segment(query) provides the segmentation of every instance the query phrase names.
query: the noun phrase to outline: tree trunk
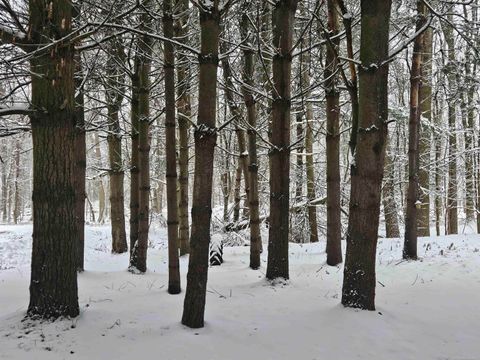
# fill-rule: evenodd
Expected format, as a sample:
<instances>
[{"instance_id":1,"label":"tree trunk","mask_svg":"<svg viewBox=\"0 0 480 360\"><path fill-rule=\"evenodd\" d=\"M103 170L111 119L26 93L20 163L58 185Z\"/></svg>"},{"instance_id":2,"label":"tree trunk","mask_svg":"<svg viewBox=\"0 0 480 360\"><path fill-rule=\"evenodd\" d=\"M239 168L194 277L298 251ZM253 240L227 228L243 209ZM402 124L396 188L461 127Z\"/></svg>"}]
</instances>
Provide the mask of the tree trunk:
<instances>
[{"instance_id":1,"label":"tree trunk","mask_svg":"<svg viewBox=\"0 0 480 360\"><path fill-rule=\"evenodd\" d=\"M76 72L75 77L75 86L77 94L75 98L75 160L76 164L75 179L76 183L75 186L76 194L75 208L78 231L77 248L77 270L81 272L84 268L85 226L85 210L86 188L86 137L85 126L84 103L83 75L81 57L80 53L76 53L74 56Z\"/></svg>"},{"instance_id":2,"label":"tree trunk","mask_svg":"<svg viewBox=\"0 0 480 360\"><path fill-rule=\"evenodd\" d=\"M433 29L430 28L425 31L423 38L424 42L422 58L422 87L420 93L419 105L421 110L421 116L426 120L426 124L420 123L419 154L419 185L420 189L419 194L420 207L418 210L418 236L430 236L430 152L432 111L431 112L432 100L432 55Z\"/></svg>"},{"instance_id":3,"label":"tree trunk","mask_svg":"<svg viewBox=\"0 0 480 360\"><path fill-rule=\"evenodd\" d=\"M177 294L181 292L179 265L178 230L177 176L176 140L175 107L175 57L173 44L165 40L164 45L165 101L165 126L166 148L166 164L167 210L168 242L169 274L169 279L168 292L171 294ZM172 0L164 0L163 5L163 31L166 38L173 39L174 34L172 4Z\"/></svg>"},{"instance_id":4,"label":"tree trunk","mask_svg":"<svg viewBox=\"0 0 480 360\"><path fill-rule=\"evenodd\" d=\"M260 228L258 177L258 163L256 137L257 115L254 95L250 89L254 87L254 57L255 51L250 39L243 49L243 80L245 84L242 88L245 104L247 109L248 131L247 129L248 141L249 177L248 175L250 193L249 191L250 225L250 268L254 270L260 268L260 254L262 250L262 244ZM249 33L249 20L247 12L249 7L247 4L243 9L240 25L242 39L246 39Z\"/></svg>"},{"instance_id":5,"label":"tree trunk","mask_svg":"<svg viewBox=\"0 0 480 360\"><path fill-rule=\"evenodd\" d=\"M423 32L415 38L412 59L412 63L410 75L410 104L409 127L408 172L408 186L407 203L405 223L405 233L403 253L403 259L417 260L417 241L418 231L417 206L419 189L418 174L419 168L418 164L419 154L419 131L420 115L421 81L422 57L424 38ZM424 26L427 20L425 10L425 6L421 0L417 0L417 13L416 32L420 31Z\"/></svg>"},{"instance_id":6,"label":"tree trunk","mask_svg":"<svg viewBox=\"0 0 480 360\"><path fill-rule=\"evenodd\" d=\"M139 185L138 235L138 239L131 253L130 262L130 271L144 273L147 269L147 254L149 229L150 173L150 138L149 134L150 122L150 81L152 42L152 38L146 35L140 40L139 47L140 56L138 74L139 83L138 92L139 99L138 112L139 119L138 128L139 175L138 179ZM151 16L148 10L152 5L151 0L143 0L143 6L146 10L142 15L142 27L147 30L151 21Z\"/></svg>"},{"instance_id":7,"label":"tree trunk","mask_svg":"<svg viewBox=\"0 0 480 360\"><path fill-rule=\"evenodd\" d=\"M43 109L36 112L30 117L32 129L33 151L33 234L30 291L30 301L27 313L32 317L53 318L63 316L76 317L79 313L76 262L78 231L75 210L76 193L75 184L75 99L73 46L54 47L49 51L31 58L30 63L32 77L31 90L32 97L31 101L33 109ZM30 0L29 5L30 22L29 27L29 36L33 44L44 44L45 39L57 40L65 37L71 32L72 18L72 4L65 0L57 0L54 6L49 6L46 0L38 1Z\"/></svg>"},{"instance_id":8,"label":"tree trunk","mask_svg":"<svg viewBox=\"0 0 480 360\"><path fill-rule=\"evenodd\" d=\"M122 154L122 137L119 118L119 114L124 96L123 91L124 73L117 63L123 63L125 54L121 43L121 39L115 38L111 42L109 57L107 61L107 79L106 87L108 127L107 144L108 142L109 162L110 198L110 208L112 243L112 253L120 254L128 250L126 238L124 206L124 174ZM121 87L117 88L120 83Z\"/></svg>"},{"instance_id":9,"label":"tree trunk","mask_svg":"<svg viewBox=\"0 0 480 360\"><path fill-rule=\"evenodd\" d=\"M197 126L194 136L195 140L195 167L192 206L192 226L190 244L191 249L187 278L187 285L182 320L182 324L192 328L204 327L204 316L209 254L210 230L212 207L212 188L214 151L217 137L216 128L217 73L218 59L218 49L220 26L219 0L208 1L202 0L200 10L201 46L201 52L199 56L200 69L199 74L199 90L198 100L199 104Z\"/></svg>"},{"instance_id":10,"label":"tree trunk","mask_svg":"<svg viewBox=\"0 0 480 360\"><path fill-rule=\"evenodd\" d=\"M458 220L457 197L457 166L456 161L457 155L456 122L456 86L455 71L456 67L454 38L453 34L453 30L449 24L442 24L442 27L447 47L448 62L446 66L449 90L448 109L449 140L448 145L449 152L448 157L448 175L447 198L447 223L446 234L458 234ZM451 23L453 18L451 14L448 16Z\"/></svg>"},{"instance_id":11,"label":"tree trunk","mask_svg":"<svg viewBox=\"0 0 480 360\"><path fill-rule=\"evenodd\" d=\"M391 0L361 0L361 37L360 60L363 65L359 78L359 124L355 157L351 172L351 191L349 221L347 235L347 246L342 293L342 302L343 306L371 310L375 309L375 292L376 278L375 274L376 252L380 207L381 188L384 165L385 146L387 137L388 99L388 63L383 63L388 57L389 31L389 24L391 5Z\"/></svg>"},{"instance_id":12,"label":"tree trunk","mask_svg":"<svg viewBox=\"0 0 480 360\"><path fill-rule=\"evenodd\" d=\"M324 73L326 98L326 113L327 121L326 142L327 180L327 242L326 249L328 265L334 266L342 262L341 235L341 209L340 198L341 194L340 179L340 104L340 95L337 83L338 60L337 56L339 45L339 40L335 39L331 39L328 43L326 57L326 64ZM328 37L335 37L338 33L338 22L336 0L328 0Z\"/></svg>"},{"instance_id":13,"label":"tree trunk","mask_svg":"<svg viewBox=\"0 0 480 360\"><path fill-rule=\"evenodd\" d=\"M289 243L289 218L290 154L290 121L291 99L291 53L295 13L298 1L294 0L280 0L274 5L272 18L273 34L273 46L276 50L273 60L273 84L272 95L273 99L272 110L271 140L272 146L270 152L270 218L267 271L266 276L269 280L280 278L289 279L289 271L288 251Z\"/></svg>"},{"instance_id":14,"label":"tree trunk","mask_svg":"<svg viewBox=\"0 0 480 360\"><path fill-rule=\"evenodd\" d=\"M179 228L178 241L181 255L189 254L189 226L188 203L189 171L189 133L191 114L190 83L190 70L190 63L188 58L183 51L178 51L177 56L178 60L177 67L177 115L178 119L179 153L178 159L179 173L179 192L178 196ZM177 23L175 23L175 32L176 38L185 43L188 42L188 16L189 0L176 0L176 6L179 13Z\"/></svg>"},{"instance_id":15,"label":"tree trunk","mask_svg":"<svg viewBox=\"0 0 480 360\"><path fill-rule=\"evenodd\" d=\"M139 210L139 196L140 192L139 183L139 152L138 150L139 144L139 73L141 64L140 53L136 53L134 60L134 70L131 77L131 143L130 185L130 232L129 236L130 240L130 256L131 258L138 240L138 228L139 220L138 216ZM141 38L137 38L138 43L142 42Z\"/></svg>"}]
</instances>

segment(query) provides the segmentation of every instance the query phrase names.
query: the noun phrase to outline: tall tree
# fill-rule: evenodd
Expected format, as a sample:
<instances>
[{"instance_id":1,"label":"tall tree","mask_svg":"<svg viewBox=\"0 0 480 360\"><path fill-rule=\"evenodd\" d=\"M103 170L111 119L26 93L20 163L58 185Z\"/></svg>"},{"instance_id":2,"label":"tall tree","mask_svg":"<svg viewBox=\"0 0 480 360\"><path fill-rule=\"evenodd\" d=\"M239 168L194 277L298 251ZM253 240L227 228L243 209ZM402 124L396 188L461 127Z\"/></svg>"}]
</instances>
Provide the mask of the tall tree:
<instances>
[{"instance_id":1,"label":"tall tree","mask_svg":"<svg viewBox=\"0 0 480 360\"><path fill-rule=\"evenodd\" d=\"M341 194L340 181L340 95L338 87L338 56L339 40L336 36L338 33L338 18L337 14L338 8L335 0L327 0L328 24L328 32L325 36L329 39L326 54L326 63L324 72L326 99L326 107L327 127L326 136L327 178L327 244L326 248L327 258L327 264L334 266L342 262L341 235L341 209L340 198Z\"/></svg>"},{"instance_id":2,"label":"tall tree","mask_svg":"<svg viewBox=\"0 0 480 360\"><path fill-rule=\"evenodd\" d=\"M273 57L272 122L271 130L272 130L270 155L270 217L267 270L266 277L270 279L280 278L289 279L288 247L289 243L289 199L290 193L289 189L290 183L290 128L291 92L291 73L293 30L295 16L298 0L279 0L274 4L272 19L273 47L276 52Z\"/></svg>"},{"instance_id":3,"label":"tall tree","mask_svg":"<svg viewBox=\"0 0 480 360\"><path fill-rule=\"evenodd\" d=\"M30 116L32 129L33 151L33 235L30 290L29 316L49 318L64 316L76 317L79 313L77 279L77 243L79 229L75 216L76 186L75 139L75 89L74 78L75 68L73 44L69 43L41 51L31 58L30 65L32 77L31 88L31 101L33 109L39 109ZM40 49L50 42L65 38L72 32L72 2L65 0L29 0L29 21L28 42Z\"/></svg>"},{"instance_id":4,"label":"tall tree","mask_svg":"<svg viewBox=\"0 0 480 360\"><path fill-rule=\"evenodd\" d=\"M132 257L134 249L138 240L139 208L139 197L140 193L139 188L139 176L140 170L138 145L139 147L139 135L138 131L139 127L139 73L141 65L141 37L137 37L137 53L135 54L134 61L133 70L131 74L131 99L130 103L131 133L130 137L131 141L130 177L130 236L130 257Z\"/></svg>"},{"instance_id":5,"label":"tall tree","mask_svg":"<svg viewBox=\"0 0 480 360\"><path fill-rule=\"evenodd\" d=\"M455 42L452 26L453 16L450 12L447 17L449 23L442 23L442 28L447 46L447 61L446 68L448 83L448 124L449 128L448 145L448 180L446 205L447 215L446 234L458 234L458 227L457 174L457 141L456 120L457 86L455 73L456 69ZM453 5L449 8L453 11Z\"/></svg>"},{"instance_id":6,"label":"tall tree","mask_svg":"<svg viewBox=\"0 0 480 360\"><path fill-rule=\"evenodd\" d=\"M150 139L149 135L150 123L150 91L151 85L150 81L152 46L152 38L146 34L141 37L139 45L138 84L138 154L139 176L138 180L139 192L138 231L138 237L130 256L130 269L133 273L137 271L142 273L147 270L147 258L149 223L150 180ZM144 0L142 4L143 11L141 17L142 30L147 31L151 28L152 10L153 12L151 0Z\"/></svg>"},{"instance_id":7,"label":"tall tree","mask_svg":"<svg viewBox=\"0 0 480 360\"><path fill-rule=\"evenodd\" d=\"M204 327L204 318L207 278L208 274L208 262L210 235L210 228L212 208L212 188L214 151L217 137L216 124L217 75L220 22L221 13L219 7L219 0L201 0L198 4L200 18L201 40L201 49L199 57L199 69L198 101L199 105L197 124L194 135L195 143L195 167L192 206L192 225L190 243L190 254L187 278L187 284L182 319L182 324L192 328Z\"/></svg>"},{"instance_id":8,"label":"tall tree","mask_svg":"<svg viewBox=\"0 0 480 360\"><path fill-rule=\"evenodd\" d=\"M178 239L180 251L180 255L186 255L189 251L189 222L188 207L189 199L188 195L189 179L189 132L191 115L190 76L190 63L189 58L183 49L179 49L176 53L177 57L177 110L178 126L179 148L178 162L179 170L179 192L178 196L179 228L179 232ZM189 11L189 0L175 0L175 7L178 13L174 28L176 38L183 43L188 43L188 35L189 23L188 19Z\"/></svg>"},{"instance_id":9,"label":"tall tree","mask_svg":"<svg viewBox=\"0 0 480 360\"><path fill-rule=\"evenodd\" d=\"M242 89L245 105L247 109L247 116L248 128L247 132L248 138L248 156L249 162L248 166L249 176L248 175L249 187L250 229L250 268L257 269L260 267L260 255L262 248L260 228L258 177L257 134L256 136L257 118L257 114L254 94L251 89L254 87L254 71L255 61L254 57L255 51L252 41L252 36L248 14L249 6L245 5L242 9L242 14L240 23L240 27L242 39L246 42L243 48L243 77L244 85Z\"/></svg>"},{"instance_id":10,"label":"tall tree","mask_svg":"<svg viewBox=\"0 0 480 360\"><path fill-rule=\"evenodd\" d=\"M408 170L408 185L407 202L405 224L405 233L403 255L404 259L417 259L417 247L418 225L417 212L419 187L418 176L419 168L418 164L419 154L419 123L421 118L420 95L421 91L422 65L422 56L424 41L424 34L423 32L416 36L414 43L410 76L410 104L409 127ZM417 9L416 32L421 32L427 20L426 15L426 8L422 0L417 0Z\"/></svg>"},{"instance_id":11,"label":"tall tree","mask_svg":"<svg viewBox=\"0 0 480 360\"><path fill-rule=\"evenodd\" d=\"M164 41L164 48L165 113L166 161L167 202L168 249L169 265L169 279L168 292L171 294L178 294L181 290L180 281L178 243L178 215L177 192L177 164L176 151L175 98L175 56L173 44L169 41ZM174 35L172 0L163 0L163 28L164 36L168 39L173 39Z\"/></svg>"},{"instance_id":12,"label":"tall tree","mask_svg":"<svg viewBox=\"0 0 480 360\"><path fill-rule=\"evenodd\" d=\"M429 165L430 161L431 126L432 116L432 60L433 28L428 28L425 32L423 38L423 47L421 71L422 75L422 87L419 96L420 116L426 120L420 123L419 154L419 195L420 207L418 210L418 236L430 236L430 193L429 189L430 177Z\"/></svg>"},{"instance_id":13,"label":"tall tree","mask_svg":"<svg viewBox=\"0 0 480 360\"><path fill-rule=\"evenodd\" d=\"M344 306L371 310L375 310L375 287L376 283L375 268L380 206L381 188L384 165L385 147L387 135L388 101L388 72L389 24L391 8L391 0L361 0L361 34L360 59L362 66L359 75L359 125L357 135L357 143L354 162L351 169L351 191L349 221L347 233L347 246L342 294L342 302Z\"/></svg>"},{"instance_id":14,"label":"tall tree","mask_svg":"<svg viewBox=\"0 0 480 360\"><path fill-rule=\"evenodd\" d=\"M118 254L126 252L128 249L126 238L124 204L124 172L122 150L122 133L119 116L124 96L124 89L125 75L123 67L125 60L125 53L121 38L115 38L110 42L108 57L106 67L106 74L107 78L105 82L107 109L108 133L107 138L110 168L109 169L110 191L110 205L112 244L112 252Z\"/></svg>"},{"instance_id":15,"label":"tall tree","mask_svg":"<svg viewBox=\"0 0 480 360\"><path fill-rule=\"evenodd\" d=\"M84 229L85 223L86 175L86 139L85 124L84 101L83 76L81 54L77 51L74 56L75 66L75 86L76 90L75 103L75 157L76 167L75 180L76 182L75 189L77 193L75 201L75 208L78 231L77 250L77 268L80 272L84 270L84 259L85 233Z\"/></svg>"}]
</instances>

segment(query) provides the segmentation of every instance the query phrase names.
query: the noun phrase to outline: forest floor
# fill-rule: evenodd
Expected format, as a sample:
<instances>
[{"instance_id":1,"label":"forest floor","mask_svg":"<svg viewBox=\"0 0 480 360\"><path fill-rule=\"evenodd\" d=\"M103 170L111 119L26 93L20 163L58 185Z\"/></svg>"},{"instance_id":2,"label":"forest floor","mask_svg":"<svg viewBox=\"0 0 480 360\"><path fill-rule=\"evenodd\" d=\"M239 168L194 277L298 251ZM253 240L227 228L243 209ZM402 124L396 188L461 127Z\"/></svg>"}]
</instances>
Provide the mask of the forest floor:
<instances>
[{"instance_id":1,"label":"forest floor","mask_svg":"<svg viewBox=\"0 0 480 360\"><path fill-rule=\"evenodd\" d=\"M473 235L421 238L419 244L420 261L406 262L401 260L402 241L398 239L380 239L377 260L377 310L373 312L345 309L340 304L343 267L328 267L325 263L324 243L290 246L290 281L273 285L265 280L266 254L262 253L262 268L256 272L248 269L249 247L229 247L224 250L225 263L219 267L210 268L206 310L206 325L204 329L192 330L180 325L184 294L173 296L167 293L167 265L166 234L164 230L152 231L148 260L149 271L144 275L133 275L126 271L128 255L111 255L108 227L88 226L86 230L86 271L79 275L79 300L82 314L76 319L46 323L23 321L28 302L29 269L32 225L1 226L0 230L0 359L106 359L157 359L168 360L293 359L308 360L399 359L480 360L480 236ZM188 257L181 258L182 282L184 288Z\"/></svg>"}]
</instances>

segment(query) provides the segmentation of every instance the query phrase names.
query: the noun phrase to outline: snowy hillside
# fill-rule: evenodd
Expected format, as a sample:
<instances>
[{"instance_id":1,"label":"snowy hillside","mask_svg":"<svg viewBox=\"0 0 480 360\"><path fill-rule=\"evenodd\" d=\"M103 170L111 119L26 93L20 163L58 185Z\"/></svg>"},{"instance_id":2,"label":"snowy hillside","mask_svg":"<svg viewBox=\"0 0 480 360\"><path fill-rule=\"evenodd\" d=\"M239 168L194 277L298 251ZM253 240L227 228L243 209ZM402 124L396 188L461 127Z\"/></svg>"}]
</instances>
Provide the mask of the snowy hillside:
<instances>
[{"instance_id":1,"label":"snowy hillside","mask_svg":"<svg viewBox=\"0 0 480 360\"><path fill-rule=\"evenodd\" d=\"M28 303L29 266L31 225L0 227L0 359L173 359L309 359L402 359L480 359L480 236L466 235L419 239L420 262L401 261L402 242L398 239L380 239L377 262L377 312L368 312L345 309L339 304L343 269L325 266L324 244L290 245L291 280L286 284L269 284L264 277L266 254L262 254L263 267L259 272L248 269L248 247L225 248L225 264L210 269L207 299L206 328L193 331L180 324L184 293L174 296L167 294L166 235L164 231L151 233L152 242L148 257L149 270L144 276L127 273L128 255L110 255L109 227L87 227L86 272L79 275L81 316L77 319L45 323L22 322ZM184 257L181 261L183 289L188 259Z\"/></svg>"}]
</instances>

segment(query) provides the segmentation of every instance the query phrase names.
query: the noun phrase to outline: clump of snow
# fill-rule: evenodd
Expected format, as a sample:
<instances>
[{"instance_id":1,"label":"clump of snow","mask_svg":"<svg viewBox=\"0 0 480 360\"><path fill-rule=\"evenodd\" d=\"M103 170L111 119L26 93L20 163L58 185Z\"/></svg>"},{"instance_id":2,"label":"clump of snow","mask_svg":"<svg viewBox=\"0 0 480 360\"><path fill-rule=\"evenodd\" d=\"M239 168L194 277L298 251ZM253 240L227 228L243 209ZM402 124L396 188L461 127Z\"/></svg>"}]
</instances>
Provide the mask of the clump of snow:
<instances>
[{"instance_id":1,"label":"clump of snow","mask_svg":"<svg viewBox=\"0 0 480 360\"><path fill-rule=\"evenodd\" d=\"M325 241L314 244L290 245L290 280L272 283L265 280L267 245L265 241L261 270L249 270L249 247L225 247L223 265L210 268L207 292L206 325L204 329L191 330L180 324L184 293L170 296L167 292L168 277L166 231L162 229L151 232L147 274L139 276L127 272L129 254L115 255L110 253L110 228L89 226L86 232L86 271L79 275L79 297L81 316L54 322L22 321L28 304L29 267L31 243L31 226L0 226L0 258L3 265L0 271L0 359L109 359L156 358L160 355L162 359L341 359L479 359L478 331L480 322L480 235L419 238L419 262L402 261L402 239L379 239L377 262L377 311L368 312L342 308L340 304L343 267L330 267L325 264ZM182 288L184 289L188 258L181 257Z\"/></svg>"}]
</instances>

